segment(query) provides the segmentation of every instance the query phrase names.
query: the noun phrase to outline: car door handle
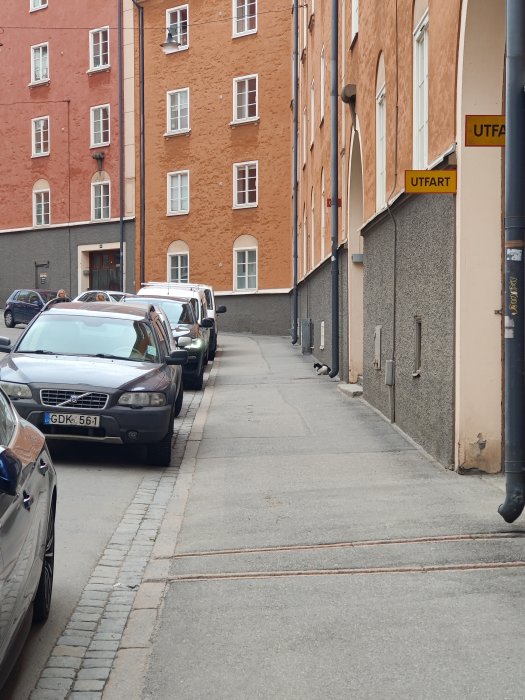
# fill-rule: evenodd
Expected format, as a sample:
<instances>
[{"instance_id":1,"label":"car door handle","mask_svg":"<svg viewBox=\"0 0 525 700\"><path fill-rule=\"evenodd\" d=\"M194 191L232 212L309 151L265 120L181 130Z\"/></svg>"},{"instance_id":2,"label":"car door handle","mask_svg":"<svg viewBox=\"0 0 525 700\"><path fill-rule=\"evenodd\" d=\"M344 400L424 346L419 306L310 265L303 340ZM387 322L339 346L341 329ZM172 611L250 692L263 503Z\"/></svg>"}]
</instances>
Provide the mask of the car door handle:
<instances>
[{"instance_id":1,"label":"car door handle","mask_svg":"<svg viewBox=\"0 0 525 700\"><path fill-rule=\"evenodd\" d=\"M23 503L24 507L29 511L34 501L34 498L25 491L23 491Z\"/></svg>"},{"instance_id":2,"label":"car door handle","mask_svg":"<svg viewBox=\"0 0 525 700\"><path fill-rule=\"evenodd\" d=\"M49 465L42 459L40 459L40 462L38 468L39 472L44 476L47 472L49 468Z\"/></svg>"}]
</instances>

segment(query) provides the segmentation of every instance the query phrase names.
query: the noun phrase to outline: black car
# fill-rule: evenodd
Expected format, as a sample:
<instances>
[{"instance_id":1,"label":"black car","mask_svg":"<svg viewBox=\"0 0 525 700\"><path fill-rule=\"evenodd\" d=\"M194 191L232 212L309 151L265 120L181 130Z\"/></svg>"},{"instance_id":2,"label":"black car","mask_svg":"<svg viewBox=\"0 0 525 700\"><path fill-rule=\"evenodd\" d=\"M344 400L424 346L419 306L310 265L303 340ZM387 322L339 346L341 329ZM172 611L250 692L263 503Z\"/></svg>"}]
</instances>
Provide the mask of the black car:
<instances>
[{"instance_id":1,"label":"black car","mask_svg":"<svg viewBox=\"0 0 525 700\"><path fill-rule=\"evenodd\" d=\"M206 342L201 328L210 328L214 325L212 319L204 319L200 325L196 318L192 304L185 298L178 299L171 297L157 297L153 295L148 296L127 297L121 301L127 304L151 304L162 309L168 318L171 327L171 331L178 345L185 348L188 353L188 360L182 369L184 385L189 388L201 389L203 385L203 380L205 361Z\"/></svg>"},{"instance_id":2,"label":"black car","mask_svg":"<svg viewBox=\"0 0 525 700\"><path fill-rule=\"evenodd\" d=\"M181 366L187 359L187 351L178 349L165 326L164 317L149 307L117 304L66 302L48 308L35 318L12 347L8 338L0 338L0 351L10 352L0 363L0 385L13 401L19 414L39 428L48 439L77 440L118 444L146 444L148 463L164 466L170 463L174 420L181 410L183 398Z\"/></svg>"},{"instance_id":3,"label":"black car","mask_svg":"<svg viewBox=\"0 0 525 700\"><path fill-rule=\"evenodd\" d=\"M19 417L5 393L0 390L0 691L20 651L32 621L41 622L46 620L50 612L54 567L54 551L55 547L54 530L57 490L55 471L43 435L33 426Z\"/></svg>"},{"instance_id":4,"label":"black car","mask_svg":"<svg viewBox=\"0 0 525 700\"><path fill-rule=\"evenodd\" d=\"M57 297L57 291L26 289L20 289L12 292L5 303L4 316L5 325L10 328L14 327L17 323L28 323L42 310L46 303Z\"/></svg>"}]
</instances>

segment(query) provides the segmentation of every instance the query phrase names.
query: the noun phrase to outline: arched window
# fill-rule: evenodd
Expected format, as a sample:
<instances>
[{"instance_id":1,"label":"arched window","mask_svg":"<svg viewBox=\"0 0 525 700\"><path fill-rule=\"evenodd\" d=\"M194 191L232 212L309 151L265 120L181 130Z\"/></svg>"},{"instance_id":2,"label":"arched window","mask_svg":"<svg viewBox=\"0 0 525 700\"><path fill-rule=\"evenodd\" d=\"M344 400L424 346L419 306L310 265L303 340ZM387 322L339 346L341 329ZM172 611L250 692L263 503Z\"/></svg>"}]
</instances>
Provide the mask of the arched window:
<instances>
[{"instance_id":1,"label":"arched window","mask_svg":"<svg viewBox=\"0 0 525 700\"><path fill-rule=\"evenodd\" d=\"M91 185L91 220L96 221L107 220L111 218L111 186L109 174L104 171L96 172L92 178Z\"/></svg>"},{"instance_id":2,"label":"arched window","mask_svg":"<svg viewBox=\"0 0 525 700\"><path fill-rule=\"evenodd\" d=\"M33 186L32 194L33 206L33 224L35 227L48 226L51 224L50 212L51 214L50 203L50 185L46 180L40 179Z\"/></svg>"},{"instance_id":3,"label":"arched window","mask_svg":"<svg viewBox=\"0 0 525 700\"><path fill-rule=\"evenodd\" d=\"M325 209L326 205L325 194L325 184L324 167L321 171L321 230L321 259L324 259L325 253Z\"/></svg>"},{"instance_id":4,"label":"arched window","mask_svg":"<svg viewBox=\"0 0 525 700\"><path fill-rule=\"evenodd\" d=\"M428 24L429 20L427 0L417 0L414 4L414 20L413 77L413 166L417 169L427 168L428 162Z\"/></svg>"},{"instance_id":5,"label":"arched window","mask_svg":"<svg viewBox=\"0 0 525 700\"><path fill-rule=\"evenodd\" d=\"M311 195L311 220L310 224L311 228L311 263L313 268L315 261L315 212L314 193L314 189L312 186Z\"/></svg>"},{"instance_id":6,"label":"arched window","mask_svg":"<svg viewBox=\"0 0 525 700\"><path fill-rule=\"evenodd\" d=\"M167 252L167 279L172 282L189 283L189 249L187 244L182 239L171 243Z\"/></svg>"},{"instance_id":7,"label":"arched window","mask_svg":"<svg viewBox=\"0 0 525 700\"><path fill-rule=\"evenodd\" d=\"M306 276L307 270L307 260L308 256L307 249L307 241L308 237L307 226L306 210L306 206L303 206L303 275Z\"/></svg>"},{"instance_id":8,"label":"arched window","mask_svg":"<svg viewBox=\"0 0 525 700\"><path fill-rule=\"evenodd\" d=\"M385 67L383 53L379 58L376 81L376 209L378 210L385 206L386 202L386 98Z\"/></svg>"},{"instance_id":9,"label":"arched window","mask_svg":"<svg viewBox=\"0 0 525 700\"><path fill-rule=\"evenodd\" d=\"M250 235L241 235L235 240L233 248L234 256L234 291L256 291L258 287L258 244L257 239Z\"/></svg>"}]
</instances>

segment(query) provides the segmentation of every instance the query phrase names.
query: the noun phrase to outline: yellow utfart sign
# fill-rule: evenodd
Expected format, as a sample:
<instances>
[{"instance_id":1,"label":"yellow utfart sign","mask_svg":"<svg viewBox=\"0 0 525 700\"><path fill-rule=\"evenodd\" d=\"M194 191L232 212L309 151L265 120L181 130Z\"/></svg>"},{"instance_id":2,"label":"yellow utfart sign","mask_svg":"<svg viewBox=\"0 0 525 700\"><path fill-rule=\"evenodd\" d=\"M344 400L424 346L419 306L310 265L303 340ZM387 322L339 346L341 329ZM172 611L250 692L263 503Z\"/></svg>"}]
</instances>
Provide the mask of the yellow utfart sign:
<instances>
[{"instance_id":1,"label":"yellow utfart sign","mask_svg":"<svg viewBox=\"0 0 525 700\"><path fill-rule=\"evenodd\" d=\"M465 128L465 145L477 147L500 147L505 146L505 115L466 115Z\"/></svg>"},{"instance_id":2,"label":"yellow utfart sign","mask_svg":"<svg viewBox=\"0 0 525 700\"><path fill-rule=\"evenodd\" d=\"M447 194L456 193L457 187L457 183L456 170L405 170L405 192L410 193L441 194Z\"/></svg>"}]
</instances>

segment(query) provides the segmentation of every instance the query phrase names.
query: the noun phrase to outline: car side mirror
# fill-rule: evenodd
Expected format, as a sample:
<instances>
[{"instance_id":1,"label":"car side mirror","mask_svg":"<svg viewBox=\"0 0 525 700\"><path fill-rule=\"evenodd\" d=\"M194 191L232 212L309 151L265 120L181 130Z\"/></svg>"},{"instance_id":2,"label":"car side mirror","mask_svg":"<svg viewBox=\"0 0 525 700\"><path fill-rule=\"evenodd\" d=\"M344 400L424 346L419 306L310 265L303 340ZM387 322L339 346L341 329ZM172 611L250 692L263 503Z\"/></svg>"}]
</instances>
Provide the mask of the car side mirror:
<instances>
[{"instance_id":1,"label":"car side mirror","mask_svg":"<svg viewBox=\"0 0 525 700\"><path fill-rule=\"evenodd\" d=\"M221 305L216 309L216 313L224 313L227 311L227 307L225 305Z\"/></svg>"},{"instance_id":2,"label":"car side mirror","mask_svg":"<svg viewBox=\"0 0 525 700\"><path fill-rule=\"evenodd\" d=\"M201 327L206 328L210 328L214 326L214 322L213 319L207 318L205 320L204 318L200 324Z\"/></svg>"},{"instance_id":3,"label":"car side mirror","mask_svg":"<svg viewBox=\"0 0 525 700\"><path fill-rule=\"evenodd\" d=\"M16 495L19 478L22 469L22 465L20 461L13 451L8 448L0 446L0 493L4 493L12 496Z\"/></svg>"},{"instance_id":4,"label":"car side mirror","mask_svg":"<svg viewBox=\"0 0 525 700\"><path fill-rule=\"evenodd\" d=\"M165 358L166 364L171 365L183 365L187 363L188 357L188 352L183 349L173 351Z\"/></svg>"},{"instance_id":5,"label":"car side mirror","mask_svg":"<svg viewBox=\"0 0 525 700\"><path fill-rule=\"evenodd\" d=\"M10 339L6 337L0 336L0 352L10 353L11 349L11 341Z\"/></svg>"},{"instance_id":6,"label":"car side mirror","mask_svg":"<svg viewBox=\"0 0 525 700\"><path fill-rule=\"evenodd\" d=\"M179 348L185 348L190 345L192 341L191 337L185 336L183 336L176 339L177 340L177 344Z\"/></svg>"}]
</instances>

